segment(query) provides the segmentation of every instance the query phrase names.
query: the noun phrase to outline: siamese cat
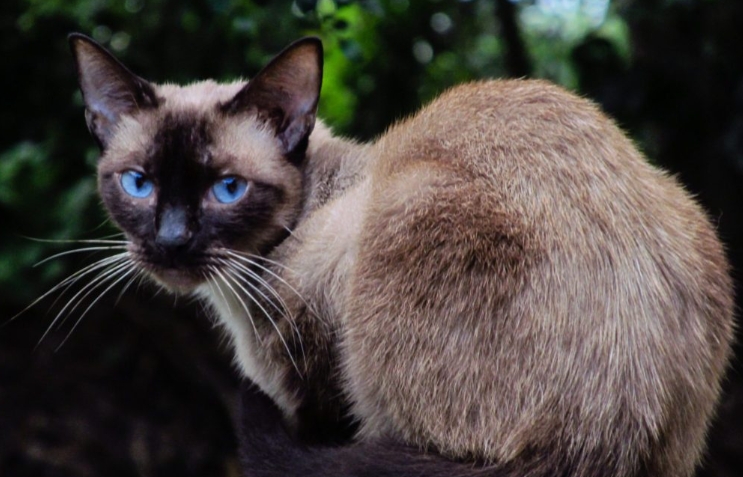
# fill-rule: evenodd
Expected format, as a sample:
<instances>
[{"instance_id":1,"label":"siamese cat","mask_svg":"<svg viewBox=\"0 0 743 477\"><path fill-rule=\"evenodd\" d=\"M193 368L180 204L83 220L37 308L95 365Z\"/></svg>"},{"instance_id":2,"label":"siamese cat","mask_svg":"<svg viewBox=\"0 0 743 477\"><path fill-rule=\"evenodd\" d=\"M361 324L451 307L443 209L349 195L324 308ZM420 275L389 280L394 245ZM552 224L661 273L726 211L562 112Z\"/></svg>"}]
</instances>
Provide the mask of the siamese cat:
<instances>
[{"instance_id":1,"label":"siamese cat","mask_svg":"<svg viewBox=\"0 0 743 477\"><path fill-rule=\"evenodd\" d=\"M367 145L336 137L316 117L323 62L321 41L308 37L289 46L252 79L222 85L208 80L184 86L153 84L135 75L91 39L75 33L70 38L86 108L87 125L102 151L98 168L99 192L110 216L126 235L126 261L175 293L194 294L210 304L230 338L239 368L258 388L244 391L243 458L249 476L346 476L689 477L699 461L730 353L733 324L732 286L723 248L704 212L674 178L647 163L628 138L594 104L543 81L515 80L484 81L456 86Z\"/></svg>"}]
</instances>

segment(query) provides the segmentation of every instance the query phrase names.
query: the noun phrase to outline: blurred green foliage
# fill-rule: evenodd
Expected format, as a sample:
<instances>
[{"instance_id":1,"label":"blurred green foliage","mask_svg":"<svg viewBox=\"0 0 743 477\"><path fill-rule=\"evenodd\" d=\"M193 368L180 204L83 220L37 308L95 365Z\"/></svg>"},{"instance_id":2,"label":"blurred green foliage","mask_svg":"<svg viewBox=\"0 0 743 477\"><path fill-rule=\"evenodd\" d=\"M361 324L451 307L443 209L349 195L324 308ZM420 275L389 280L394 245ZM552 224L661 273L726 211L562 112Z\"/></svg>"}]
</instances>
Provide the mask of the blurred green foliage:
<instances>
[{"instance_id":1,"label":"blurred green foliage","mask_svg":"<svg viewBox=\"0 0 743 477\"><path fill-rule=\"evenodd\" d=\"M560 10L538 1L498 2L491 0L304 0L271 2L264 0L201 0L185 3L168 0L20 0L0 5L0 50L7 73L3 77L5 95L0 118L0 300L17 305L28 302L74 266L66 259L34 269L32 265L55 251L70 248L69 244L34 240L30 238L59 241L103 236L113 233L96 199L94 173L97 151L84 126L83 109L65 36L72 31L84 32L108 47L134 71L152 81L188 82L209 77L224 80L250 76L290 42L304 35L319 35L325 44L325 72L320 114L336 131L366 139L380 133L393 121L408 114L452 84L478 78L519 75L523 72L510 72L506 56L513 47L503 35L503 7L515 7L525 53L532 75L547 77L574 89L578 85L570 51L588 35L601 35L626 57L629 51L626 27L606 0L574 1L571 8Z\"/></svg>"}]
</instances>

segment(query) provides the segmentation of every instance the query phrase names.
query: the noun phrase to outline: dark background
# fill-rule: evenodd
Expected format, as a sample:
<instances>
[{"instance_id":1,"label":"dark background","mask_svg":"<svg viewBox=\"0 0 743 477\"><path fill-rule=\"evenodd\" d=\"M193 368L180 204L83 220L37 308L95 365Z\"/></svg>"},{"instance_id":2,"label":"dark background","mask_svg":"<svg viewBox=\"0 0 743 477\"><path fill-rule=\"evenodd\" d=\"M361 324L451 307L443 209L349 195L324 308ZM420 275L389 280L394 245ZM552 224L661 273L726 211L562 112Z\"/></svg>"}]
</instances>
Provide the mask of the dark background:
<instances>
[{"instance_id":1,"label":"dark background","mask_svg":"<svg viewBox=\"0 0 743 477\"><path fill-rule=\"evenodd\" d=\"M58 311L75 292L42 301L13 321L7 321L63 278L103 255L72 254L33 268L33 264L50 255L84 245L59 241L98 238L112 234L95 194L94 169L97 153L84 125L83 111L65 38L71 30L93 35L142 76L157 82L249 77L290 41L307 34L321 35L327 51L321 114L337 131L367 140L452 84L483 77L546 77L595 100L629 132L651 160L677 174L707 208L727 245L739 290L743 252L743 6L740 0L535 1L483 0L438 1L412 0L304 0L300 1L198 0L187 5L171 0L13 0L0 2L0 319L0 420L0 476L238 476L231 422L237 381L223 337L197 303L160 294L145 283L119 296L116 290L103 297L70 334L95 294L39 342ZM743 476L743 381L739 343L701 476Z\"/></svg>"}]
</instances>

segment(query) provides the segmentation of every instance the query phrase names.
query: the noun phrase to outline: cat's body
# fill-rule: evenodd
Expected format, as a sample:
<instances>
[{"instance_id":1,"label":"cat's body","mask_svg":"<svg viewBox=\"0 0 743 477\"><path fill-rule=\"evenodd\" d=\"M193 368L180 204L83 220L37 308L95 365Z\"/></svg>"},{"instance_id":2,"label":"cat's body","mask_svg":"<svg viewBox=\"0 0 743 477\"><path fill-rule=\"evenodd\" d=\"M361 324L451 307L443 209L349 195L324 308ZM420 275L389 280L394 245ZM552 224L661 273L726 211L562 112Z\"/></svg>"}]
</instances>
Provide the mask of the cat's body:
<instances>
[{"instance_id":1,"label":"cat's body","mask_svg":"<svg viewBox=\"0 0 743 477\"><path fill-rule=\"evenodd\" d=\"M344 437L349 417L358 424L357 446L318 460L322 471L296 470L276 453L272 464L248 470L249 475L386 475L631 476L690 476L698 463L728 357L732 331L732 291L722 247L703 212L672 178L648 165L627 138L591 104L542 81L490 81L456 87L367 146L332 137L322 124L312 129L317 98L317 53L306 41L288 49L247 86L204 83L181 89L150 85L135 77L112 82L122 70L98 68L111 60L78 36L75 46L91 128L104 149L100 170L102 197L131 240L134 258L166 285L196 292L210 302L231 336L241 370L275 401L301 436ZM483 469L436 459L411 453L402 465L387 453L373 469L352 463L376 454L363 446L385 441L431 451L448 459L486 464ZM116 182L135 166L154 181L154 194L125 203ZM227 204L214 202L234 176L248 179L248 192ZM163 177L148 162L182 161ZM94 111L107 95L115 100L107 110ZM115 85L97 99L97 83ZM133 219L132 206L145 218Z\"/></svg>"}]
</instances>

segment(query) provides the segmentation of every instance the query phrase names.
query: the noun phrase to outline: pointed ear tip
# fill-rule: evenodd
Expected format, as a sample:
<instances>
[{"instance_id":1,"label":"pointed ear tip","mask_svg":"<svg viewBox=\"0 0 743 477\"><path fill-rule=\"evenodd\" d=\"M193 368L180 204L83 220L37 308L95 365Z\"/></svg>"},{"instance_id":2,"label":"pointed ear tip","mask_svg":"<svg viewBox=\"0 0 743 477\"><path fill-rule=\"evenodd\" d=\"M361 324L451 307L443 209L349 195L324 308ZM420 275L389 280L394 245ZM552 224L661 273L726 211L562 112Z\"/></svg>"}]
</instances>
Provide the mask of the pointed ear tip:
<instances>
[{"instance_id":1,"label":"pointed ear tip","mask_svg":"<svg viewBox=\"0 0 743 477\"><path fill-rule=\"evenodd\" d=\"M89 40L89 37L78 32L72 32L67 35L67 39L70 44L73 44L81 40Z\"/></svg>"},{"instance_id":2,"label":"pointed ear tip","mask_svg":"<svg viewBox=\"0 0 743 477\"><path fill-rule=\"evenodd\" d=\"M293 46L296 47L308 47L312 49L319 56L323 56L323 46L322 42L320 38L316 36L307 36L296 41Z\"/></svg>"},{"instance_id":3,"label":"pointed ear tip","mask_svg":"<svg viewBox=\"0 0 743 477\"><path fill-rule=\"evenodd\" d=\"M83 45L95 45L96 43L93 39L83 34L77 32L73 32L67 35L68 44L70 48L74 53L78 48Z\"/></svg>"},{"instance_id":4,"label":"pointed ear tip","mask_svg":"<svg viewBox=\"0 0 743 477\"><path fill-rule=\"evenodd\" d=\"M72 32L67 35L67 41L70 48L73 52L75 51L77 44L81 39L81 34L76 32Z\"/></svg>"}]
</instances>

